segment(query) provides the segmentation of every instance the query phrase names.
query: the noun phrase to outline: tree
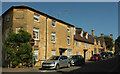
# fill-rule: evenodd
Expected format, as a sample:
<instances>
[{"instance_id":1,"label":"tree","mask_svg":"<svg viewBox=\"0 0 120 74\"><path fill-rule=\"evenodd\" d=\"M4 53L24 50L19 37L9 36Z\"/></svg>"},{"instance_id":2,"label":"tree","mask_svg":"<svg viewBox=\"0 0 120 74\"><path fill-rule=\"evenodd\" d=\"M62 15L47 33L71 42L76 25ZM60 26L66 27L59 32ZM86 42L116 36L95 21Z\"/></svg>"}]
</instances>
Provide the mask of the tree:
<instances>
[{"instance_id":1,"label":"tree","mask_svg":"<svg viewBox=\"0 0 120 74\"><path fill-rule=\"evenodd\" d=\"M18 34L14 33L12 29L10 29L9 35L6 39L3 45L3 48L6 52L7 50L7 59L10 60L8 61L12 63L12 67L16 67L17 66L21 63L23 64L21 65L26 64L32 64L32 54L33 56L32 51L32 46L30 45L30 41L32 38L30 33L29 35L29 33L25 31L20 29Z\"/></svg>"},{"instance_id":2,"label":"tree","mask_svg":"<svg viewBox=\"0 0 120 74\"><path fill-rule=\"evenodd\" d=\"M106 46L106 50L107 49L111 51L114 49L112 49L114 45L113 43L113 39L112 39L108 36L104 36Z\"/></svg>"},{"instance_id":3,"label":"tree","mask_svg":"<svg viewBox=\"0 0 120 74\"><path fill-rule=\"evenodd\" d=\"M118 52L120 51L120 35L115 41L115 51Z\"/></svg>"}]
</instances>

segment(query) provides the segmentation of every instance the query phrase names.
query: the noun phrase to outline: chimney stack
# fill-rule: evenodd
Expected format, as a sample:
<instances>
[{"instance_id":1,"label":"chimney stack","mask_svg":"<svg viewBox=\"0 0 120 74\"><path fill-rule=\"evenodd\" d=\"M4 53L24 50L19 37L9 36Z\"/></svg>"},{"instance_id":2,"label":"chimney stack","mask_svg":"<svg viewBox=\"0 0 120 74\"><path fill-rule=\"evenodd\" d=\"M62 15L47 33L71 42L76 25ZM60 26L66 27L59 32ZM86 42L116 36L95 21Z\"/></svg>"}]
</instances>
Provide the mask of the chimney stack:
<instances>
[{"instance_id":1,"label":"chimney stack","mask_svg":"<svg viewBox=\"0 0 120 74\"><path fill-rule=\"evenodd\" d=\"M105 34L101 33L101 37L105 36L103 35Z\"/></svg>"},{"instance_id":2,"label":"chimney stack","mask_svg":"<svg viewBox=\"0 0 120 74\"><path fill-rule=\"evenodd\" d=\"M113 39L113 34L110 34L110 38Z\"/></svg>"},{"instance_id":3,"label":"chimney stack","mask_svg":"<svg viewBox=\"0 0 120 74\"><path fill-rule=\"evenodd\" d=\"M92 36L94 36L94 30L92 28Z\"/></svg>"}]
</instances>

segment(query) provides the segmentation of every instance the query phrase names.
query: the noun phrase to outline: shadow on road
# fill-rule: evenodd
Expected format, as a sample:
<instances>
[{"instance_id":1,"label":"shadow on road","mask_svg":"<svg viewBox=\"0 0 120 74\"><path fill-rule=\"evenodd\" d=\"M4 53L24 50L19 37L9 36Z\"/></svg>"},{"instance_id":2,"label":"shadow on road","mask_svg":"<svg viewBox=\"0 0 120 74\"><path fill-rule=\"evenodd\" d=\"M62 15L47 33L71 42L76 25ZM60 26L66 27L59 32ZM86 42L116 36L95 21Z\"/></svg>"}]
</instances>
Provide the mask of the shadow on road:
<instances>
[{"instance_id":1,"label":"shadow on road","mask_svg":"<svg viewBox=\"0 0 120 74\"><path fill-rule=\"evenodd\" d=\"M90 61L86 62L86 64L81 66L80 68L70 71L71 72L119 72L120 64L120 56L114 56L113 58L109 58L105 60L99 61Z\"/></svg>"}]
</instances>

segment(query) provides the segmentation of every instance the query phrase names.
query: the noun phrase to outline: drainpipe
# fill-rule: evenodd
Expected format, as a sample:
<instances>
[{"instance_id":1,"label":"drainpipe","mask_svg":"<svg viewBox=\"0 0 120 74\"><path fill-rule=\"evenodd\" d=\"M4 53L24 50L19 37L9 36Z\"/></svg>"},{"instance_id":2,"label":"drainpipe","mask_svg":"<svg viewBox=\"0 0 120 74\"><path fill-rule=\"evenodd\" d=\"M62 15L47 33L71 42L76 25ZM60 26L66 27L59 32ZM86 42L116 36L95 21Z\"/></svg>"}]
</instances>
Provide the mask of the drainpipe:
<instances>
[{"instance_id":1,"label":"drainpipe","mask_svg":"<svg viewBox=\"0 0 120 74\"><path fill-rule=\"evenodd\" d=\"M46 17L46 42L45 53L45 59L47 59L47 15Z\"/></svg>"}]
</instances>

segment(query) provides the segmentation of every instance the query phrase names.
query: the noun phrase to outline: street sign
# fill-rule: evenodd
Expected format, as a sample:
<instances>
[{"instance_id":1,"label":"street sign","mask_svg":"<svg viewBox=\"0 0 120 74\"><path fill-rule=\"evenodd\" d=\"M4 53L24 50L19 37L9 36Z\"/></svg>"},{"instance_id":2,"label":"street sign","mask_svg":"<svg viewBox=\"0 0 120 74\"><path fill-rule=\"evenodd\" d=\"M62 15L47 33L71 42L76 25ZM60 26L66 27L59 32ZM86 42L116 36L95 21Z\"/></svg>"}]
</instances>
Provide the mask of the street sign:
<instances>
[{"instance_id":1,"label":"street sign","mask_svg":"<svg viewBox=\"0 0 120 74\"><path fill-rule=\"evenodd\" d=\"M31 45L34 46L34 40L33 38L30 42Z\"/></svg>"}]
</instances>

